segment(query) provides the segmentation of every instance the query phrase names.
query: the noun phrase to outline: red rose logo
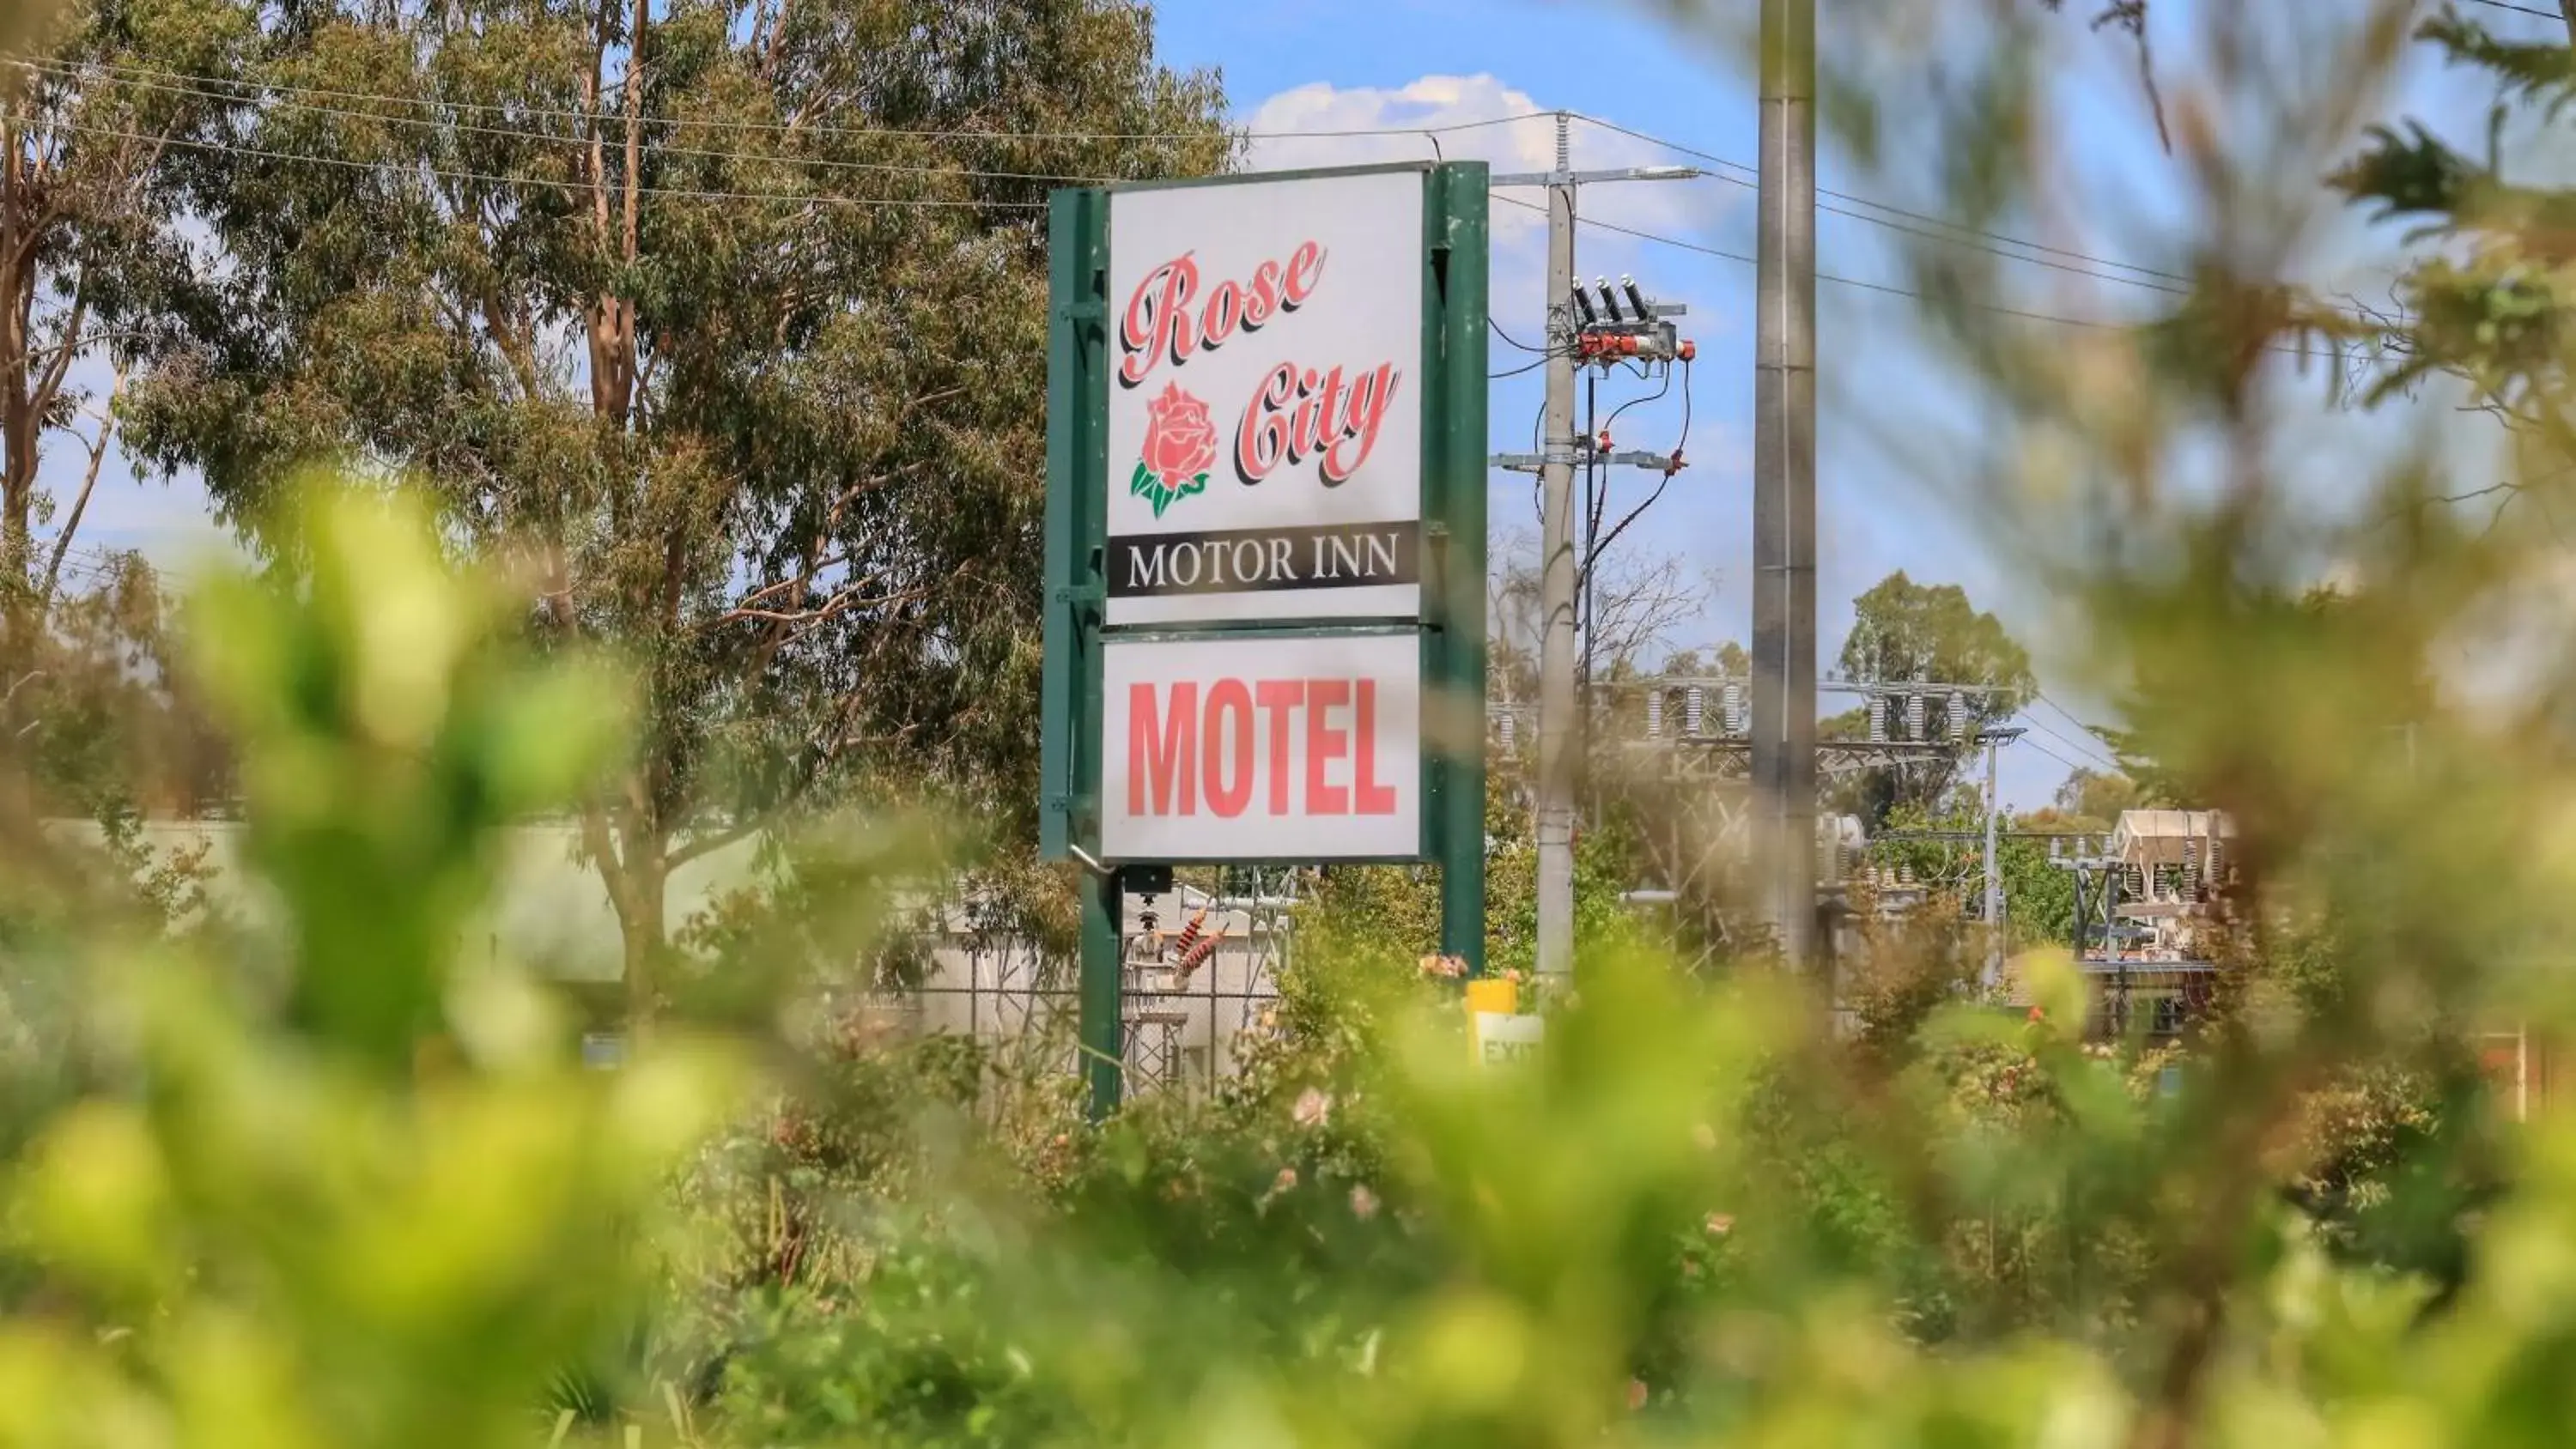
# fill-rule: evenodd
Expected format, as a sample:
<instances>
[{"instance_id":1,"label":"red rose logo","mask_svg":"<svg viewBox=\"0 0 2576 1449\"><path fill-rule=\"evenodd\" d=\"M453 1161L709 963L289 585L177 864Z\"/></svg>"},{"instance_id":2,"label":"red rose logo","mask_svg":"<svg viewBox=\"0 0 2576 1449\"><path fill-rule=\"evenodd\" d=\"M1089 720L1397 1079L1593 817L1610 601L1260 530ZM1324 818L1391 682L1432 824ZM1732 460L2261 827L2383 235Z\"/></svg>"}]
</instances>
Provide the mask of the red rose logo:
<instances>
[{"instance_id":1,"label":"red rose logo","mask_svg":"<svg viewBox=\"0 0 2576 1449\"><path fill-rule=\"evenodd\" d=\"M1146 433L1139 463L1131 481L1131 494L1149 499L1158 519L1172 501L1204 491L1217 453L1217 435L1205 404L1171 384L1149 401Z\"/></svg>"}]
</instances>

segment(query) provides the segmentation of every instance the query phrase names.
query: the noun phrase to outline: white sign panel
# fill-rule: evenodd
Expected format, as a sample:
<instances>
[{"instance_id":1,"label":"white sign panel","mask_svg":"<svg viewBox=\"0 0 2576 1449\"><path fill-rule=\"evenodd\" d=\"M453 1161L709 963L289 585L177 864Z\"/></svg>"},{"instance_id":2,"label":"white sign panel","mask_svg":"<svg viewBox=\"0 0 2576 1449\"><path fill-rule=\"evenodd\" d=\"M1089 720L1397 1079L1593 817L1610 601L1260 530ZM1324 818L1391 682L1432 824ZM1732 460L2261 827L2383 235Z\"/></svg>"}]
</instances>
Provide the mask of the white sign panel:
<instances>
[{"instance_id":1,"label":"white sign panel","mask_svg":"<svg viewBox=\"0 0 2576 1449\"><path fill-rule=\"evenodd\" d=\"M1220 858L1324 860L1413 857L1420 853L1423 810L1419 641L1410 635L1108 642L1103 653L1102 855L1109 860L1199 860Z\"/></svg>"},{"instance_id":2,"label":"white sign panel","mask_svg":"<svg viewBox=\"0 0 2576 1449\"><path fill-rule=\"evenodd\" d=\"M1535 1015L1480 1012L1475 1015L1474 1026L1480 1063L1488 1068L1535 1061L1544 1044L1544 1018Z\"/></svg>"},{"instance_id":3,"label":"white sign panel","mask_svg":"<svg viewBox=\"0 0 2576 1449\"><path fill-rule=\"evenodd\" d=\"M1401 171L1112 192L1109 211L1108 624L1419 616L1423 421L1423 174Z\"/></svg>"}]
</instances>

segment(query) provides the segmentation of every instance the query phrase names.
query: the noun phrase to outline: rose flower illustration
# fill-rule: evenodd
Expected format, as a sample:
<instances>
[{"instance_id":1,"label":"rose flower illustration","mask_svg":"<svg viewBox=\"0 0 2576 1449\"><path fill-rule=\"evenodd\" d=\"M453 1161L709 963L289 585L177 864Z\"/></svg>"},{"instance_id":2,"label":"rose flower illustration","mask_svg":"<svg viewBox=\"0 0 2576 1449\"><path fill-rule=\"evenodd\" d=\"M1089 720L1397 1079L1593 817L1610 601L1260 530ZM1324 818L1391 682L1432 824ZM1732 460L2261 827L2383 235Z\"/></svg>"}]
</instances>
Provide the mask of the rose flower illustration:
<instances>
[{"instance_id":1,"label":"rose flower illustration","mask_svg":"<svg viewBox=\"0 0 2576 1449\"><path fill-rule=\"evenodd\" d=\"M1171 383L1148 403L1147 429L1140 462L1131 481L1131 494L1148 498L1158 519L1174 500L1204 491L1217 451L1217 435L1206 404Z\"/></svg>"}]
</instances>

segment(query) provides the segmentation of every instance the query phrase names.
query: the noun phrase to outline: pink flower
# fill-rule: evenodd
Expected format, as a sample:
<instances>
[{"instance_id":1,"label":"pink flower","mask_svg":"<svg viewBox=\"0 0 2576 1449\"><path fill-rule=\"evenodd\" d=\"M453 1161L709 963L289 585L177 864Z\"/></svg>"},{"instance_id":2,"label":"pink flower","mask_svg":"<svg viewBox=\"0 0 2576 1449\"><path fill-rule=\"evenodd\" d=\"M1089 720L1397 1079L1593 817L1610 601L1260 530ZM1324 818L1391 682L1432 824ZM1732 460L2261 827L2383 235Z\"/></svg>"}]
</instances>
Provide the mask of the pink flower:
<instances>
[{"instance_id":1,"label":"pink flower","mask_svg":"<svg viewBox=\"0 0 2576 1449\"><path fill-rule=\"evenodd\" d=\"M1206 404L1171 383L1148 403L1147 431L1142 448L1142 462L1169 494L1178 495L1192 483L1202 483L1217 457L1217 435Z\"/></svg>"},{"instance_id":2,"label":"pink flower","mask_svg":"<svg viewBox=\"0 0 2576 1449\"><path fill-rule=\"evenodd\" d=\"M1721 1237L1730 1234L1734 1223L1733 1215L1725 1213L1713 1212L1706 1217L1705 1226L1708 1235L1715 1237Z\"/></svg>"},{"instance_id":3,"label":"pink flower","mask_svg":"<svg viewBox=\"0 0 2576 1449\"><path fill-rule=\"evenodd\" d=\"M1292 1119L1300 1128L1313 1128L1328 1122L1333 1104L1331 1096L1311 1087L1304 1090L1297 1099L1292 1109Z\"/></svg>"},{"instance_id":4,"label":"pink flower","mask_svg":"<svg viewBox=\"0 0 2576 1449\"><path fill-rule=\"evenodd\" d=\"M1276 1176L1272 1188L1273 1194L1282 1194L1294 1190L1300 1180L1294 1167L1283 1167Z\"/></svg>"},{"instance_id":5,"label":"pink flower","mask_svg":"<svg viewBox=\"0 0 2576 1449\"><path fill-rule=\"evenodd\" d=\"M1649 1396L1648 1386L1641 1379L1633 1378L1628 1383L1626 1400L1628 1409L1632 1412L1641 1410L1646 1406Z\"/></svg>"},{"instance_id":6,"label":"pink flower","mask_svg":"<svg viewBox=\"0 0 2576 1449\"><path fill-rule=\"evenodd\" d=\"M1364 1221L1373 1219L1379 1209L1379 1199L1364 1185L1356 1185L1351 1189L1349 1201L1354 1216Z\"/></svg>"}]
</instances>

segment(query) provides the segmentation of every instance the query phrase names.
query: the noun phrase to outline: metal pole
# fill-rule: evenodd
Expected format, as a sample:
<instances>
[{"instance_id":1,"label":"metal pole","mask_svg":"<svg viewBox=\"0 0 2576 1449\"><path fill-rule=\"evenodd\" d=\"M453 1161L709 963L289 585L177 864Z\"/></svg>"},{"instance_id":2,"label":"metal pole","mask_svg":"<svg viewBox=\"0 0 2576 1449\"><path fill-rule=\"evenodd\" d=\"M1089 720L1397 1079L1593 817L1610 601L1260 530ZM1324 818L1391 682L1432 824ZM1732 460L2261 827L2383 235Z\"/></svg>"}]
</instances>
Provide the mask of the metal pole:
<instances>
[{"instance_id":1,"label":"metal pole","mask_svg":"<svg viewBox=\"0 0 2576 1449\"><path fill-rule=\"evenodd\" d=\"M1123 990L1122 887L1117 871L1097 871L1084 880L1080 929L1081 967L1078 1000L1078 1042L1088 1115L1095 1123L1115 1113L1123 1097L1125 1042L1122 1003Z\"/></svg>"},{"instance_id":2,"label":"metal pole","mask_svg":"<svg viewBox=\"0 0 2576 1449\"><path fill-rule=\"evenodd\" d=\"M1815 922L1816 696L1815 573L1815 263L1814 0L1763 0L1761 15L1756 439L1755 448L1752 772L1758 803L1756 865L1766 886L1765 905L1785 960L1795 968L1812 960Z\"/></svg>"},{"instance_id":3,"label":"metal pole","mask_svg":"<svg viewBox=\"0 0 2576 1449\"><path fill-rule=\"evenodd\" d=\"M1443 691L1477 725L1452 746L1442 770L1440 853L1442 888L1441 950L1482 974L1485 942L1485 747L1481 727L1486 689L1487 428L1489 199L1485 168L1471 165L1445 175L1440 190L1450 259L1446 269L1444 383L1448 401L1439 486L1447 494L1451 565L1442 569L1441 633L1435 644L1444 669Z\"/></svg>"},{"instance_id":4,"label":"metal pole","mask_svg":"<svg viewBox=\"0 0 2576 1449\"><path fill-rule=\"evenodd\" d=\"M2001 930L2001 891L1997 863L1997 846L2001 806L1998 787L1998 760L2000 740L1991 734L1986 737L1987 753L1985 788L1987 811L1983 856L1984 892L1984 910L1988 936L1986 981L1990 985L2000 980L2003 949Z\"/></svg>"},{"instance_id":5,"label":"metal pole","mask_svg":"<svg viewBox=\"0 0 2576 1449\"><path fill-rule=\"evenodd\" d=\"M1542 458L1543 520L1541 679L1538 801L1535 820L1537 845L1537 970L1542 976L1562 979L1572 970L1575 680L1574 616L1576 575L1572 523L1575 322L1573 317L1575 188L1570 179L1569 117L1557 115L1557 179L1548 187L1549 221L1546 393Z\"/></svg>"}]
</instances>

